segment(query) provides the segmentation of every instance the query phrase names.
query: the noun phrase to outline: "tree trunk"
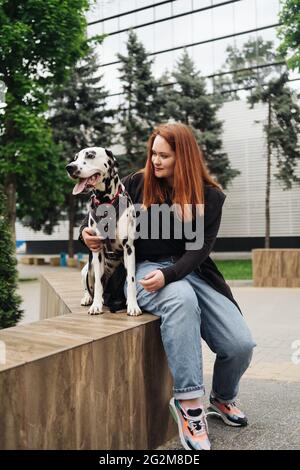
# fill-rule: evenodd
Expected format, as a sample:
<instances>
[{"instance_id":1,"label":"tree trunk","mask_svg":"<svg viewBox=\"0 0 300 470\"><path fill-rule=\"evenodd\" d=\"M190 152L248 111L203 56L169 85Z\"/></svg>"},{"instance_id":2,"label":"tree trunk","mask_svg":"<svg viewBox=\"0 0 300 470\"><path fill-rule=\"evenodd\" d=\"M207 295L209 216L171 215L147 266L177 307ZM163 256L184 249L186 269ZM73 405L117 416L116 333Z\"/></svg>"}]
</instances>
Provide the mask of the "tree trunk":
<instances>
[{"instance_id":1,"label":"tree trunk","mask_svg":"<svg viewBox=\"0 0 300 470\"><path fill-rule=\"evenodd\" d=\"M73 239L74 235L75 215L75 199L73 195L70 195L69 200L69 208L68 212L69 216L69 229L68 250L68 256L71 258L75 257L74 256L74 244Z\"/></svg>"},{"instance_id":2,"label":"tree trunk","mask_svg":"<svg viewBox=\"0 0 300 470\"><path fill-rule=\"evenodd\" d=\"M270 138L271 124L272 126L271 117L272 119L271 112L272 112L271 105L271 99L269 99L268 104L268 120L267 143L267 177L266 186L265 209L265 248L270 248L270 202L271 180L271 153L272 151Z\"/></svg>"},{"instance_id":3,"label":"tree trunk","mask_svg":"<svg viewBox=\"0 0 300 470\"><path fill-rule=\"evenodd\" d=\"M16 241L16 231L15 227L16 221L16 179L14 174L10 174L7 178L4 185L4 193L7 199L7 215L8 221L11 231L14 243L15 245Z\"/></svg>"}]
</instances>

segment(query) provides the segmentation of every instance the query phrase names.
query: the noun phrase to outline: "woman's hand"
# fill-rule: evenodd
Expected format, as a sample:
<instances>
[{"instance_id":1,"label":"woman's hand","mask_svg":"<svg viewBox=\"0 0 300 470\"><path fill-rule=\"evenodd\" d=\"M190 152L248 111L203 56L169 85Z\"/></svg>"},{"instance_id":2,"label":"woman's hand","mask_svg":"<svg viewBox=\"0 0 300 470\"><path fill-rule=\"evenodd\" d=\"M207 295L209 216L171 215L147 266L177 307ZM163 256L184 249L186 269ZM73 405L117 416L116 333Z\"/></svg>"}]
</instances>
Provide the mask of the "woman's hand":
<instances>
[{"instance_id":1,"label":"woman's hand","mask_svg":"<svg viewBox=\"0 0 300 470\"><path fill-rule=\"evenodd\" d=\"M151 272L144 276L144 278L138 281L146 291L150 292L154 292L164 287L165 283L165 279L163 274L161 270L158 269Z\"/></svg>"},{"instance_id":2,"label":"woman's hand","mask_svg":"<svg viewBox=\"0 0 300 470\"><path fill-rule=\"evenodd\" d=\"M103 241L100 236L95 236L95 233L93 229L87 227L83 229L82 233L82 237L85 243L92 252L100 252L103 247Z\"/></svg>"}]
</instances>

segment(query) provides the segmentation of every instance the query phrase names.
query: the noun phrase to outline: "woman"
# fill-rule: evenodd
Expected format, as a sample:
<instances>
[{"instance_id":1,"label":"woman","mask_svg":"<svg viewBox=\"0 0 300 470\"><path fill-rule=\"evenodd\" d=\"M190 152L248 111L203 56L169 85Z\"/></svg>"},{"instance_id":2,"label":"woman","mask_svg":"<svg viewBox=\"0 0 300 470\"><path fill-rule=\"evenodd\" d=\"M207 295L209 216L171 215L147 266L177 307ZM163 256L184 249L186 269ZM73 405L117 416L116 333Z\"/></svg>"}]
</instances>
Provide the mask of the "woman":
<instances>
[{"instance_id":1,"label":"woman","mask_svg":"<svg viewBox=\"0 0 300 470\"><path fill-rule=\"evenodd\" d=\"M137 293L139 307L161 317L161 335L174 383L174 396L170 401L170 409L178 425L180 439L185 449L210 450L203 400L204 393L201 342L201 336L216 355L210 401L210 409L218 413L226 424L236 426L246 426L247 419L243 412L237 408L235 402L241 377L249 365L255 344L242 315L224 279L209 256L214 244L220 224L222 208L225 197L219 186L209 174L194 135L188 127L182 124L174 123L157 126L149 139L147 161L144 169L123 181L134 203L143 203L143 208L147 209L150 222L152 205L162 203L175 204L179 210L176 216L183 225L195 222L198 209L204 206L204 242L202 248L186 250L186 237L176 238L173 231L167 239L160 234L158 239L147 239L139 238L135 240ZM85 228L82 232L82 237L91 250L99 250L102 243ZM186 204L191 204L196 210L188 211ZM125 296L127 291L125 284L124 288Z\"/></svg>"}]
</instances>

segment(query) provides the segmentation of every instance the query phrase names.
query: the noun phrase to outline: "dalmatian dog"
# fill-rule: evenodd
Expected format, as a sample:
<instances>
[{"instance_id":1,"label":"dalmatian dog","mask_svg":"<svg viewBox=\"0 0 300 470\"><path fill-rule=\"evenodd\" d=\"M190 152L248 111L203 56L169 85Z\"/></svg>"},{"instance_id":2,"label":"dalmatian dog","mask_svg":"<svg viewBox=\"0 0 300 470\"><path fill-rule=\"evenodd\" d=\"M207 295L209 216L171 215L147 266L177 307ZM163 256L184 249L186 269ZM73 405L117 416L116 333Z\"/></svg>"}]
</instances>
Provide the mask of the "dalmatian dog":
<instances>
[{"instance_id":1,"label":"dalmatian dog","mask_svg":"<svg viewBox=\"0 0 300 470\"><path fill-rule=\"evenodd\" d=\"M81 301L81 305L90 305L89 314L96 315L103 313L103 294L106 283L117 267L123 262L127 272L127 315L136 316L142 313L138 305L136 297L134 237L136 225L136 216L134 206L118 175L118 163L111 151L101 147L90 147L82 150L76 155L73 161L66 166L67 172L72 179L79 179L73 190L73 194L87 193L91 194L88 218L88 227L92 229L95 234L103 238L103 249L99 252L90 252L89 261L81 271L84 290L84 295Z\"/></svg>"}]
</instances>

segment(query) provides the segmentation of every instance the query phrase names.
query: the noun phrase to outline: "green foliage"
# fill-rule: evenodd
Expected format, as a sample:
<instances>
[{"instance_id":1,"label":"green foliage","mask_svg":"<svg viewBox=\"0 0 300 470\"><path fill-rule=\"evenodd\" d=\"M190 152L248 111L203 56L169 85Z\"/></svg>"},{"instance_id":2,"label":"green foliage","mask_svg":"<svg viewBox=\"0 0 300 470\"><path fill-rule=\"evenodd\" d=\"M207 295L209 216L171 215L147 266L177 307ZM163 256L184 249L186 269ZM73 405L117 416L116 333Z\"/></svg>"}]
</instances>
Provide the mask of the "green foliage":
<instances>
[{"instance_id":1,"label":"green foliage","mask_svg":"<svg viewBox=\"0 0 300 470\"><path fill-rule=\"evenodd\" d=\"M87 47L85 36L86 19L84 14L88 7L88 0L0 0L0 42L1 46L0 59L0 72L10 89L12 86L21 100L27 93L32 90L31 77L43 84L63 81L68 72L68 68L80 57L86 53Z\"/></svg>"},{"instance_id":2,"label":"green foliage","mask_svg":"<svg viewBox=\"0 0 300 470\"><path fill-rule=\"evenodd\" d=\"M21 297L16 293L17 285L17 275L14 245L6 217L3 192L3 188L0 188L0 328L5 328L13 326L21 319L23 311L20 309Z\"/></svg>"},{"instance_id":3,"label":"green foliage","mask_svg":"<svg viewBox=\"0 0 300 470\"><path fill-rule=\"evenodd\" d=\"M270 103L271 119L271 125L267 124L263 127L268 138L273 153L277 158L277 167L278 171L275 175L283 184L285 189L290 189L293 182L300 183L300 179L296 173L297 166L300 161L300 149L299 144L300 124L300 109L297 102L300 96L295 94L287 85L288 79L288 74L284 72L279 78L270 80L266 87L257 87L248 100L253 107L257 103Z\"/></svg>"},{"instance_id":4,"label":"green foliage","mask_svg":"<svg viewBox=\"0 0 300 470\"><path fill-rule=\"evenodd\" d=\"M31 109L15 103L13 107L8 105L5 118L8 122L14 122L13 139L4 132L0 140L3 144L0 148L0 179L5 182L7 175L13 173L18 193L17 212L19 218L23 219L23 223L37 230L44 228L46 232L51 233L53 224L57 223L59 214L54 209L62 201L61 186L63 174L59 162L58 148L53 143L51 132L44 117Z\"/></svg>"},{"instance_id":5,"label":"green foliage","mask_svg":"<svg viewBox=\"0 0 300 470\"><path fill-rule=\"evenodd\" d=\"M287 56L288 60L288 64L290 68L297 69L300 73L300 0L283 0L281 1L280 22L284 24L279 28L279 35L282 40L280 48L281 53Z\"/></svg>"},{"instance_id":6,"label":"green foliage","mask_svg":"<svg viewBox=\"0 0 300 470\"><path fill-rule=\"evenodd\" d=\"M121 175L138 169L144 166L146 158L146 142L155 124L159 122L159 111L158 94L157 90L158 86L158 81L154 79L151 69L154 60L148 58L146 50L133 31L130 31L127 46L127 55L117 54L121 64L119 70L124 96L124 103L120 106L118 116L118 125L121 127L119 143L124 146L126 151L120 160L120 171Z\"/></svg>"},{"instance_id":7,"label":"green foliage","mask_svg":"<svg viewBox=\"0 0 300 470\"><path fill-rule=\"evenodd\" d=\"M7 89L6 102L7 106L1 116L0 127L0 176L4 183L4 190L7 194L10 211L7 215L13 231L15 214L14 205L15 193L17 197L17 216L22 219L26 216L25 223L36 229L43 228L50 233L58 218L58 209L62 201L61 186L64 170L60 165L58 148L54 145L50 129L45 119L49 90L53 83L61 83L66 80L74 63L88 51L85 12L88 7L88 0L0 0L0 79L4 82ZM8 191L7 187L14 188Z\"/></svg>"},{"instance_id":8,"label":"green foliage","mask_svg":"<svg viewBox=\"0 0 300 470\"><path fill-rule=\"evenodd\" d=\"M276 160L277 171L274 176L283 184L284 189L290 189L294 182L299 183L300 179L297 175L296 171L300 158L299 138L300 126L300 110L297 102L299 98L287 85L288 79L287 67L281 56L276 53L272 42L268 41L264 42L261 37L256 40L246 42L240 52L237 48L228 48L229 55L225 65L230 71L236 68L243 69L231 75L231 79L224 85L224 80L220 79L217 85L221 93L227 90L227 98L238 98L238 94L234 90L238 88L250 89L247 98L252 108L256 103L262 103L266 105L267 115L264 126L264 130L267 143L265 209L265 247L270 248L270 232L271 226L270 205L272 160ZM250 69L257 65L266 65L260 69Z\"/></svg>"},{"instance_id":9,"label":"green foliage","mask_svg":"<svg viewBox=\"0 0 300 470\"><path fill-rule=\"evenodd\" d=\"M207 93L205 80L196 69L192 60L186 51L184 51L173 72L172 76L176 84L164 88L160 91L164 98L164 110L163 112L165 120L172 119L176 121L185 123L193 128L196 137L204 152L207 164L211 172L225 188L229 183L239 172L231 167L228 157L222 150L222 122L218 120L217 114L220 104L218 97ZM168 75L164 75L162 79L162 83L168 83Z\"/></svg>"},{"instance_id":10,"label":"green foliage","mask_svg":"<svg viewBox=\"0 0 300 470\"><path fill-rule=\"evenodd\" d=\"M215 93L222 94L224 100L230 101L234 99L239 99L239 89L250 90L255 87L263 84L267 80L271 73L280 73L284 66L283 61L283 57L278 54L274 51L274 46L272 41L265 41L261 36L255 39L251 39L245 42L240 50L235 46L229 45L226 50L227 57L221 70L222 74L214 79L214 89ZM234 72L223 75L224 72L233 72ZM277 64L275 65L269 65L265 67L268 64Z\"/></svg>"},{"instance_id":11,"label":"green foliage","mask_svg":"<svg viewBox=\"0 0 300 470\"><path fill-rule=\"evenodd\" d=\"M63 152L62 156L64 163L69 162L80 149L90 146L99 146L103 147L110 146L112 143L114 110L107 108L106 100L108 92L100 85L102 78L98 71L99 69L95 53L91 50L84 60L77 64L73 70L67 83L62 87L56 88L51 95L52 101L51 107L52 113L50 121L53 130L56 143L61 145Z\"/></svg>"},{"instance_id":12,"label":"green foliage","mask_svg":"<svg viewBox=\"0 0 300 470\"><path fill-rule=\"evenodd\" d=\"M106 100L108 93L100 84L102 77L99 73L96 55L91 48L87 56L74 67L66 84L62 87L56 87L53 91L51 97L51 116L50 121L53 131L55 141L60 148L60 164L65 173L60 191L64 196L63 208L68 212L69 221L74 224L82 220L81 206L81 196L72 197L72 189L75 183L68 178L65 169L65 165L74 159L75 154L85 147L94 146L108 147L112 144L113 136L113 121L114 111L107 108Z\"/></svg>"},{"instance_id":13,"label":"green foliage","mask_svg":"<svg viewBox=\"0 0 300 470\"><path fill-rule=\"evenodd\" d=\"M264 42L261 37L256 40L251 40L246 42L240 51L236 48L231 47L227 49L228 57L225 63L225 69L245 69L232 75L231 80L226 83L227 91L241 87L250 89L248 97L248 101L252 107L258 103L270 104L271 121L264 125L264 130L272 152L277 161L277 171L275 175L283 184L285 189L290 189L293 182L300 182L296 174L296 168L300 158L299 144L298 142L300 115L297 101L298 97L288 86L288 76L287 69L282 57L275 52L273 43L269 41ZM270 64L278 63L261 69L250 70L252 66ZM228 94L231 98L237 98L237 94L233 92ZM219 81L219 91L224 91L223 84Z\"/></svg>"}]
</instances>

